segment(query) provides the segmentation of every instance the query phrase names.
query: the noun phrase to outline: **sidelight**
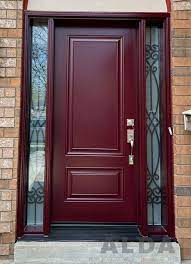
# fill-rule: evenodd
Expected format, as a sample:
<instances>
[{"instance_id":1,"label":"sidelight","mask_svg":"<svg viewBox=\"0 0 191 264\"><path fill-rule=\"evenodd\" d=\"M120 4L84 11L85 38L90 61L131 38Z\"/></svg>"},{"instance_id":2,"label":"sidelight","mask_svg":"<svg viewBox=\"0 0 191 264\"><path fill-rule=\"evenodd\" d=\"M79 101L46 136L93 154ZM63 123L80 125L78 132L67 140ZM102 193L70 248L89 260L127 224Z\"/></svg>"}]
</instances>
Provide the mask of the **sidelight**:
<instances>
[{"instance_id":1,"label":"sidelight","mask_svg":"<svg viewBox=\"0 0 191 264\"><path fill-rule=\"evenodd\" d=\"M38 226L43 224L44 191L45 158L45 138L46 116L46 99L47 77L47 73L48 39L48 30L47 25L41 23L32 25L32 36L31 61L31 78L30 84L31 89L30 94L30 107L29 134L29 147L28 178L27 206L27 225L32 226Z\"/></svg>"},{"instance_id":2,"label":"sidelight","mask_svg":"<svg viewBox=\"0 0 191 264\"><path fill-rule=\"evenodd\" d=\"M161 139L162 135L161 126L161 91L160 68L160 58L161 54L160 39L160 28L156 26L148 26L146 29L146 107L147 129L147 185L148 219L148 225L161 225L161 215L162 209L161 205L162 195L161 185L162 181L162 153L161 149L162 143Z\"/></svg>"}]
</instances>

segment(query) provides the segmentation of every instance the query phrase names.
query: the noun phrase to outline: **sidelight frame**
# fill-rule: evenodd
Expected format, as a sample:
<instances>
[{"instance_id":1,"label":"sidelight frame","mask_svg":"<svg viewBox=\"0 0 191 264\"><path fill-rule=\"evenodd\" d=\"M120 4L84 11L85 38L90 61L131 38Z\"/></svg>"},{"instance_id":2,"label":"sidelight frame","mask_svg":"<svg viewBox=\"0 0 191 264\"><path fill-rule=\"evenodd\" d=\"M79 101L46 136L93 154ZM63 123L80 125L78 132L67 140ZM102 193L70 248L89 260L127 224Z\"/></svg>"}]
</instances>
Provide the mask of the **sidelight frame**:
<instances>
[{"instance_id":1,"label":"sidelight frame","mask_svg":"<svg viewBox=\"0 0 191 264\"><path fill-rule=\"evenodd\" d=\"M110 21L134 21L138 23L139 49L138 53L139 59L138 93L137 100L139 119L138 125L139 137L137 144L139 147L139 152L138 161L140 165L138 173L138 195L137 199L138 217L137 221L143 237L168 236L172 239L175 239L175 218L174 214L173 179L173 159L172 138L168 132L168 127L171 127L172 121L171 76L170 75L170 13L109 13L67 12L48 12L28 11L24 11L23 29L22 80L21 108L20 125L19 161L18 172L19 177L18 182L17 229L17 237L20 238L24 235L32 235L36 234L44 236L48 236L50 229L51 174L53 142L52 143L53 131L53 86L54 64L54 25L56 20L67 20L71 21L82 20L93 20L94 22L107 20ZM167 207L168 209L166 226L148 226L147 221L147 192L146 131L146 54L145 50L146 36L145 37L146 24L151 22L163 24L161 45L164 47L164 51L161 64L163 68L162 77L164 81L163 90L162 106L166 116L164 127L165 131L165 140L167 144L165 155L168 159L166 162L166 171L167 183L166 190L168 194L167 201ZM26 208L27 169L28 149L28 131L29 127L28 123L30 104L30 94L29 90L30 84L30 61L31 39L31 22L35 19L46 19L48 22L48 64L47 87L47 111L46 132L45 183L44 220L44 228L31 228L26 226L26 211L22 208Z\"/></svg>"}]
</instances>

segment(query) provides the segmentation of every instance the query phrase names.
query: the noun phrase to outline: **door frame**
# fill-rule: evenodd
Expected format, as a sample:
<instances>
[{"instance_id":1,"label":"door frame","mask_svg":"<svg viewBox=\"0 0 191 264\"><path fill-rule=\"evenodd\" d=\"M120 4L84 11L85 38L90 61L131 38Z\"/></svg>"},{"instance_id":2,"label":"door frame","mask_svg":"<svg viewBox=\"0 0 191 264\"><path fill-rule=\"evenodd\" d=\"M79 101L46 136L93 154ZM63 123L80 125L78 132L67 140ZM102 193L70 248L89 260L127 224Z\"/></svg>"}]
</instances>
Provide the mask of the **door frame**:
<instances>
[{"instance_id":1,"label":"door frame","mask_svg":"<svg viewBox=\"0 0 191 264\"><path fill-rule=\"evenodd\" d=\"M53 84L54 62L54 24L56 20L68 20L72 22L74 20L94 20L96 22L101 20L118 21L124 20L127 21L134 21L138 23L139 45L139 52L138 50L139 62L138 96L137 100L139 117L139 141L137 145L139 146L139 155L138 159L140 164L138 176L139 176L138 183L139 183L138 190L139 195L137 203L138 211L138 224L143 236L160 235L168 235L172 238L175 238L174 208L173 189L173 166L172 143L172 138L168 132L168 127L171 126L171 98L170 57L170 13L99 13L77 12L65 13L28 11L24 11L23 49L22 64L22 83L21 106L20 131L19 147L18 186L17 221L17 237L21 237L25 234L37 234L48 235L50 231L50 220L51 180L52 156L53 108ZM167 58L162 61L165 70L163 71L164 85L164 105L166 116L165 128L166 134L167 150L166 154L169 158L166 170L167 172L167 183L166 190L168 193L167 203L168 209L167 224L164 228L163 226L150 228L147 224L147 186L146 153L146 68L145 35L146 23L151 21L163 23L163 41L164 51L163 58ZM38 18L48 20L48 61L47 104L46 144L46 158L45 181L44 228L34 229L26 226L26 197L27 175L28 141L28 122L30 102L30 96L29 92L30 82L30 63L31 37L31 21Z\"/></svg>"}]
</instances>

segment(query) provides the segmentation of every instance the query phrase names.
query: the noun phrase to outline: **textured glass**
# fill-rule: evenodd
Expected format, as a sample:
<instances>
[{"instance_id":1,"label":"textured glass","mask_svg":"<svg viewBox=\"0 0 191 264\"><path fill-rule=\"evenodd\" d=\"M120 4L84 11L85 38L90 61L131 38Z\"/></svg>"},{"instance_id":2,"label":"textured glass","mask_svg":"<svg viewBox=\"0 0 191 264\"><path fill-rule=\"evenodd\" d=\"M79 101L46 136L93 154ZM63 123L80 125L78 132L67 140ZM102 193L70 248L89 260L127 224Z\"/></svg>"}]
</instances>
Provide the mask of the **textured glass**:
<instances>
[{"instance_id":1,"label":"textured glass","mask_svg":"<svg viewBox=\"0 0 191 264\"><path fill-rule=\"evenodd\" d=\"M161 156L161 126L160 91L160 37L160 27L149 26L151 27L147 27L146 34L146 77L147 75L146 84L146 96L147 130L147 186L148 208L148 225L161 225L161 213L162 209L161 202L161 175L162 171L161 162L162 161Z\"/></svg>"},{"instance_id":2,"label":"textured glass","mask_svg":"<svg viewBox=\"0 0 191 264\"><path fill-rule=\"evenodd\" d=\"M30 124L29 147L29 154L28 177L27 218L27 225L42 225L43 223L44 188L45 160L45 137L46 115L46 99L47 77L47 67L48 45L48 30L46 25L42 24L36 24L32 26L32 41L31 64L31 89L30 112Z\"/></svg>"}]
</instances>

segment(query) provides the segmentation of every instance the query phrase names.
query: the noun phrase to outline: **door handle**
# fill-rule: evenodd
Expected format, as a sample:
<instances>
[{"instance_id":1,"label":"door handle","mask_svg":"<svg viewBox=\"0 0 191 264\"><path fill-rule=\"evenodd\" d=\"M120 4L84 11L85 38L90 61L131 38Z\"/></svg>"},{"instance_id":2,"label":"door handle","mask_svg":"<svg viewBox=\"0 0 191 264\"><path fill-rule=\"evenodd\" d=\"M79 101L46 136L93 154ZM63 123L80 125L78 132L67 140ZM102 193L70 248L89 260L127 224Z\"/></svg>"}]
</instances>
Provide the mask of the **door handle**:
<instances>
[{"instance_id":1,"label":"door handle","mask_svg":"<svg viewBox=\"0 0 191 264\"><path fill-rule=\"evenodd\" d=\"M129 161L129 165L134 165L134 159L133 150L134 146L134 142L133 138L130 142L130 150Z\"/></svg>"},{"instance_id":2,"label":"door handle","mask_svg":"<svg viewBox=\"0 0 191 264\"><path fill-rule=\"evenodd\" d=\"M131 150L131 154L133 154L134 141L133 138L130 142Z\"/></svg>"},{"instance_id":3,"label":"door handle","mask_svg":"<svg viewBox=\"0 0 191 264\"><path fill-rule=\"evenodd\" d=\"M127 129L127 143L131 144L130 145L130 149L129 160L129 165L134 165L134 156L133 152L134 148L134 130L133 128L131 129Z\"/></svg>"}]
</instances>

